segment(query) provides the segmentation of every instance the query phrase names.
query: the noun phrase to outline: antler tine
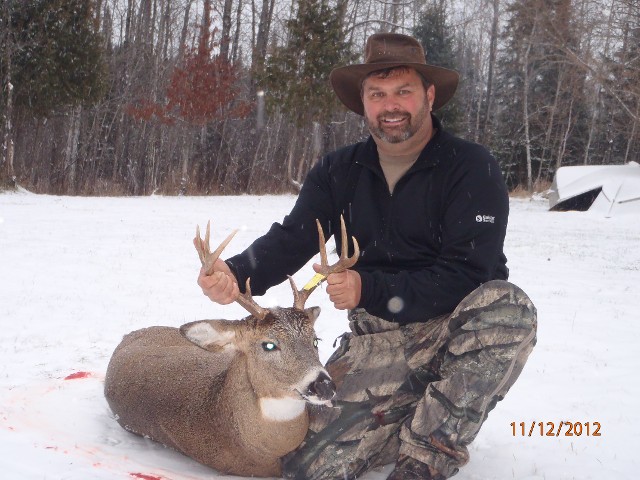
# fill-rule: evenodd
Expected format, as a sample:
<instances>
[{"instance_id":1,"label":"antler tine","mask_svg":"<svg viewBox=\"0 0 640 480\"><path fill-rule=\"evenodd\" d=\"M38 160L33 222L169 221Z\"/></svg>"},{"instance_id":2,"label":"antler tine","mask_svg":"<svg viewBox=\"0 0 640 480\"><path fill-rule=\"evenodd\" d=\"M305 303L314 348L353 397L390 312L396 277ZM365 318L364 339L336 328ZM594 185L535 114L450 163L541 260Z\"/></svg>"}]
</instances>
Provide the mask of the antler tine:
<instances>
[{"instance_id":1,"label":"antler tine","mask_svg":"<svg viewBox=\"0 0 640 480\"><path fill-rule=\"evenodd\" d=\"M341 226L341 246L342 244L340 259L332 268L334 268L330 273L335 273L343 271L355 265L359 257L359 244L354 236L351 237L353 242L354 252L352 256L348 258L348 248L346 227L343 215L340 216Z\"/></svg>"},{"instance_id":2,"label":"antler tine","mask_svg":"<svg viewBox=\"0 0 640 480\"><path fill-rule=\"evenodd\" d=\"M206 251L209 255L210 251L210 219L207 223L206 234L205 232L204 246L206 247Z\"/></svg>"},{"instance_id":3,"label":"antler tine","mask_svg":"<svg viewBox=\"0 0 640 480\"><path fill-rule=\"evenodd\" d=\"M239 304L244 308L252 315L261 320L265 318L269 312L268 310L258 305L254 300L251 293L250 282L250 278L247 278L245 285L245 294L240 293L236 301Z\"/></svg>"},{"instance_id":4,"label":"antler tine","mask_svg":"<svg viewBox=\"0 0 640 480\"><path fill-rule=\"evenodd\" d=\"M311 293L315 288L315 287L307 290L303 288L302 290L298 290L296 285L292 277L288 276L289 281L291 286L294 298L294 302L293 307L300 310L303 310L306 301Z\"/></svg>"},{"instance_id":5,"label":"antler tine","mask_svg":"<svg viewBox=\"0 0 640 480\"><path fill-rule=\"evenodd\" d=\"M319 238L319 249L321 264L322 268L328 268L328 264L326 248L326 242L322 227L320 221L316 218L316 222Z\"/></svg>"},{"instance_id":6,"label":"antler tine","mask_svg":"<svg viewBox=\"0 0 640 480\"><path fill-rule=\"evenodd\" d=\"M222 252L233 238L238 231L237 229L227 236L225 240L216 248L212 253L210 249L210 223L208 221L204 241L201 237L199 226L196 227L196 237L194 243L206 275L211 275L214 271L214 264ZM247 278L245 288L245 294L240 293L236 301L252 315L260 319L264 319L268 313L268 310L261 307L253 300L250 287L250 279Z\"/></svg>"},{"instance_id":7,"label":"antler tine","mask_svg":"<svg viewBox=\"0 0 640 480\"><path fill-rule=\"evenodd\" d=\"M198 254L200 260L202 265L204 266L205 261L206 257L206 253L204 245L202 240L201 237L199 226L197 224L196 229L196 236L194 239L194 244Z\"/></svg>"},{"instance_id":8,"label":"antler tine","mask_svg":"<svg viewBox=\"0 0 640 480\"><path fill-rule=\"evenodd\" d=\"M319 220L316 220L317 224L320 245L321 267L321 274L326 276L332 273L339 273L355 265L359 257L359 246L355 237L351 236L354 247L354 253L350 258L348 255L348 247L346 226L343 215L340 216L341 226L341 254L339 260L335 264L331 265L328 264L324 234Z\"/></svg>"},{"instance_id":9,"label":"antler tine","mask_svg":"<svg viewBox=\"0 0 640 480\"><path fill-rule=\"evenodd\" d=\"M353 255L349 258L348 253L347 233L345 222L341 214L341 254L338 262L332 265L328 264L326 249L326 243L322 227L320 221L316 219L317 228L318 228L320 260L321 264L319 275L321 276L320 280L314 283L312 282L310 287L305 287L301 290L297 290L292 278L289 279L293 290L294 298L294 307L302 310L306 301L310 295L315 289L329 274L342 272L355 265L359 257L360 250L356 238L352 236L354 251Z\"/></svg>"},{"instance_id":10,"label":"antler tine","mask_svg":"<svg viewBox=\"0 0 640 480\"><path fill-rule=\"evenodd\" d=\"M206 275L211 275L213 272L213 267L216 261L222 252L233 238L238 231L237 229L227 236L227 237L216 249L212 254L210 248L210 222L208 222L205 234L205 240L201 238L199 226L196 227L196 234L195 245L200 259Z\"/></svg>"}]
</instances>

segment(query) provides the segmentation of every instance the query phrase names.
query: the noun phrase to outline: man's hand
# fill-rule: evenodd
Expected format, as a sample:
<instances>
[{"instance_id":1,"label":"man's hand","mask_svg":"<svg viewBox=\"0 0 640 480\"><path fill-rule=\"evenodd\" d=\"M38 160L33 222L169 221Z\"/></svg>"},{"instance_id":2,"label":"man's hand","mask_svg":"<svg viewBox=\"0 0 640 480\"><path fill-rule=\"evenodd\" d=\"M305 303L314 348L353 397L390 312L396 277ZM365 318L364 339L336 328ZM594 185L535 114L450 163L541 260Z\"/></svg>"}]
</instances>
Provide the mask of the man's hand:
<instances>
[{"instance_id":1,"label":"man's hand","mask_svg":"<svg viewBox=\"0 0 640 480\"><path fill-rule=\"evenodd\" d=\"M239 290L236 279L226 263L218 258L214 264L214 273L206 276L201 268L197 281L204 294L214 302L225 305L233 302L238 298Z\"/></svg>"},{"instance_id":2,"label":"man's hand","mask_svg":"<svg viewBox=\"0 0 640 480\"><path fill-rule=\"evenodd\" d=\"M339 310L352 309L358 305L361 297L361 278L358 272L351 270L346 270L342 272L330 274L327 278L327 286L326 290L329 295L330 300L334 303L334 307ZM314 264L313 267L317 273L320 268L320 264Z\"/></svg>"}]
</instances>

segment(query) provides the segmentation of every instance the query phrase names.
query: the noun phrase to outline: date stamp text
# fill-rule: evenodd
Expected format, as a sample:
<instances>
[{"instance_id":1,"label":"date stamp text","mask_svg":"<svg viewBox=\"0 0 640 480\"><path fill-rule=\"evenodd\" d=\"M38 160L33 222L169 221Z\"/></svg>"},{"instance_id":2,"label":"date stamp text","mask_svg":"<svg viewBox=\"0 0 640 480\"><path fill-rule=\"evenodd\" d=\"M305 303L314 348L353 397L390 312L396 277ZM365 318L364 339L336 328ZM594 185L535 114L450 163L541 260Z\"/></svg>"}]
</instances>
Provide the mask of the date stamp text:
<instances>
[{"instance_id":1,"label":"date stamp text","mask_svg":"<svg viewBox=\"0 0 640 480\"><path fill-rule=\"evenodd\" d=\"M575 422L563 420L558 422L548 421L534 421L529 422L510 422L512 436L530 437L535 436L557 437L562 436L572 437L573 436L591 436L593 437L602 436L600 422L595 421L579 422Z\"/></svg>"}]
</instances>

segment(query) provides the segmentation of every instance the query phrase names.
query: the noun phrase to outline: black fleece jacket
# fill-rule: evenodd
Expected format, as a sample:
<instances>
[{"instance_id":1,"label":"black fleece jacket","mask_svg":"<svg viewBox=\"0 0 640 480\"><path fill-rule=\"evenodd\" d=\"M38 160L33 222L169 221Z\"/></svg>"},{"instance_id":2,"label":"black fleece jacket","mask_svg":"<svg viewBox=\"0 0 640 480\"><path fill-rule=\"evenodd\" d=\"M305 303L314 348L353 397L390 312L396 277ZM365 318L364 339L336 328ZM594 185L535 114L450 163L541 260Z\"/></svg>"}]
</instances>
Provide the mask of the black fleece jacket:
<instances>
[{"instance_id":1,"label":"black fleece jacket","mask_svg":"<svg viewBox=\"0 0 640 480\"><path fill-rule=\"evenodd\" d=\"M354 268L362 278L362 292L359 307L376 316L403 324L422 321L453 311L459 302L476 287L492 279L507 279L508 273L503 248L509 209L507 190L497 162L484 147L458 138L444 131L436 117L432 117L437 131L408 172L399 180L391 195L380 165L375 143L372 139L343 148L326 156L309 171L294 207L281 224L275 223L265 235L259 238L244 252L226 260L242 287L249 276L253 294L261 295L270 287L283 281L319 252L315 218L319 219L327 237L336 232L337 251L341 251L339 215L344 212L349 235L356 236L362 254Z\"/></svg>"}]
</instances>

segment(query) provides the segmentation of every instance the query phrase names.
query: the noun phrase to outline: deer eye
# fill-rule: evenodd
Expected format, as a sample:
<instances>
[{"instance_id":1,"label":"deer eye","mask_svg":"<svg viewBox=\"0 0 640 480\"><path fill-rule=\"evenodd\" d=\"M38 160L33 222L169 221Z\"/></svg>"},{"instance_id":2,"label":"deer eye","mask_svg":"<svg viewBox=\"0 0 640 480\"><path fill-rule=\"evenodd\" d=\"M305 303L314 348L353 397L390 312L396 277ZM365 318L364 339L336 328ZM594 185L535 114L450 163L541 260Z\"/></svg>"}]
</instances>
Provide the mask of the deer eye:
<instances>
[{"instance_id":1,"label":"deer eye","mask_svg":"<svg viewBox=\"0 0 640 480\"><path fill-rule=\"evenodd\" d=\"M262 347L264 351L271 352L275 351L279 349L276 343L268 341L266 341L262 343Z\"/></svg>"}]
</instances>

